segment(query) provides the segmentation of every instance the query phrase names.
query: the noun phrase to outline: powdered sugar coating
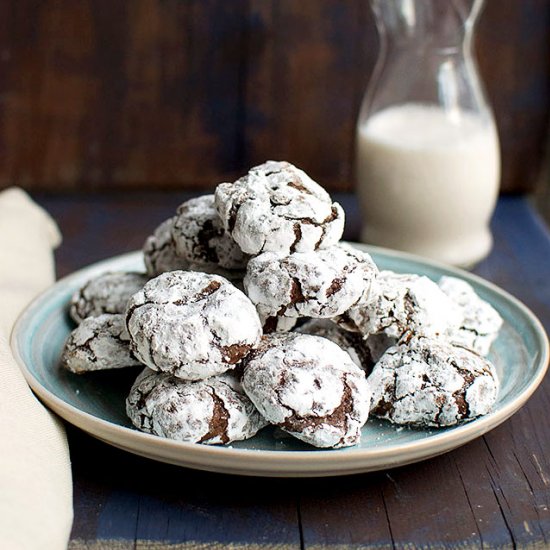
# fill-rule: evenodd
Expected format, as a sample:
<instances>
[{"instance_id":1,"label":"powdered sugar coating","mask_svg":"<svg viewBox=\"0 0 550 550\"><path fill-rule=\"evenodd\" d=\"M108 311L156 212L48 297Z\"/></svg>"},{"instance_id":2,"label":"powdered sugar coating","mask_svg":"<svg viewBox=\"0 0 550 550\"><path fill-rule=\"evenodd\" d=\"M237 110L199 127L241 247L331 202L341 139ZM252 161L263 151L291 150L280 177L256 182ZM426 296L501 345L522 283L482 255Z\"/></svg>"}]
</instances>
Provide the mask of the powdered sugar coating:
<instances>
[{"instance_id":1,"label":"powdered sugar coating","mask_svg":"<svg viewBox=\"0 0 550 550\"><path fill-rule=\"evenodd\" d=\"M139 361L134 357L130 350L129 339L123 314L103 314L96 317L89 317L85 319L72 331L67 340L61 358L61 365L70 371L78 374L93 371L115 369L140 365Z\"/></svg>"},{"instance_id":2,"label":"powdered sugar coating","mask_svg":"<svg viewBox=\"0 0 550 550\"><path fill-rule=\"evenodd\" d=\"M172 229L172 235L177 253L198 268L202 266L218 267L235 270L245 270L248 258L226 232L214 206L214 195L210 194L189 200L180 205L178 209L178 214Z\"/></svg>"},{"instance_id":3,"label":"powdered sugar coating","mask_svg":"<svg viewBox=\"0 0 550 550\"><path fill-rule=\"evenodd\" d=\"M242 290L244 286L242 282L245 275L246 261L241 269L226 269L215 263L195 263L183 258L178 255L172 234L173 226L178 216L174 216L158 226L153 235L149 236L146 241L143 248L144 258L147 272L150 277L155 277L167 271L184 270L202 272L219 275L227 279L238 288ZM234 242L232 246L239 256L243 256L238 246Z\"/></svg>"},{"instance_id":4,"label":"powdered sugar coating","mask_svg":"<svg viewBox=\"0 0 550 550\"><path fill-rule=\"evenodd\" d=\"M341 328L330 320L326 319L311 319L306 322L295 330L295 332L323 337L333 342L349 354L353 362L367 373L371 371L374 364L369 350L364 339L360 334L348 331Z\"/></svg>"},{"instance_id":5,"label":"powdered sugar coating","mask_svg":"<svg viewBox=\"0 0 550 550\"><path fill-rule=\"evenodd\" d=\"M449 426L488 413L496 400L498 392L498 378L494 367L489 361L472 351L437 338L417 337L404 338L402 343L389 349L375 366L368 379L373 392L371 413L376 416L387 419L395 423L416 426Z\"/></svg>"},{"instance_id":6,"label":"powdered sugar coating","mask_svg":"<svg viewBox=\"0 0 550 550\"><path fill-rule=\"evenodd\" d=\"M449 338L452 342L471 349L482 355L487 355L493 342L496 338L503 323L502 318L492 306L478 296L472 286L464 280L448 276L444 276L439 280L438 284L441 289L459 308L462 316L459 327L450 334Z\"/></svg>"},{"instance_id":7,"label":"powdered sugar coating","mask_svg":"<svg viewBox=\"0 0 550 550\"><path fill-rule=\"evenodd\" d=\"M371 393L363 371L352 362L348 354L331 341L320 337L295 333L265 335L246 363L242 380L244 391L266 419L297 438L318 447L344 447L359 443L361 429L368 417Z\"/></svg>"},{"instance_id":8,"label":"powdered sugar coating","mask_svg":"<svg viewBox=\"0 0 550 550\"><path fill-rule=\"evenodd\" d=\"M363 337L365 345L369 352L373 364L377 362L380 358L388 349L396 344L396 338L388 336L383 332L369 335Z\"/></svg>"},{"instance_id":9,"label":"powdered sugar coating","mask_svg":"<svg viewBox=\"0 0 550 550\"><path fill-rule=\"evenodd\" d=\"M98 316L105 313L124 313L129 298L143 287L149 278L145 274L133 272L109 272L100 275L90 280L72 296L70 308L70 315L75 322L80 323L84 318Z\"/></svg>"},{"instance_id":10,"label":"powdered sugar coating","mask_svg":"<svg viewBox=\"0 0 550 550\"><path fill-rule=\"evenodd\" d=\"M244 393L236 378L228 374L224 374L201 381L184 381L166 373L159 373L146 368L136 380L126 401L126 411L133 424L140 430L160 436L180 441L209 444L226 444L234 441L247 439L253 436L267 424Z\"/></svg>"},{"instance_id":11,"label":"powdered sugar coating","mask_svg":"<svg viewBox=\"0 0 550 550\"><path fill-rule=\"evenodd\" d=\"M287 256L280 256L270 252L266 252L250 260L244 281L245 291L258 310L261 316L265 318L274 316L330 318L340 314L357 305L367 303L373 299L374 283L378 270L368 254L344 244L340 244L322 250L291 254Z\"/></svg>"},{"instance_id":12,"label":"powdered sugar coating","mask_svg":"<svg viewBox=\"0 0 550 550\"><path fill-rule=\"evenodd\" d=\"M298 321L298 318L295 318L279 316L264 317L260 314L260 321L261 319L264 334L268 334L276 332L290 332L296 325Z\"/></svg>"},{"instance_id":13,"label":"powdered sugar coating","mask_svg":"<svg viewBox=\"0 0 550 550\"><path fill-rule=\"evenodd\" d=\"M172 217L159 225L155 230L153 234L146 239L143 248L144 261L148 275L154 277L168 271L189 269L189 262L177 254L174 241L172 237L172 230L176 217Z\"/></svg>"},{"instance_id":14,"label":"powdered sugar coating","mask_svg":"<svg viewBox=\"0 0 550 550\"><path fill-rule=\"evenodd\" d=\"M251 169L247 175L232 183L219 184L215 192L215 205L225 228L244 252L254 255L269 251L285 255L295 252L304 252L327 247L337 243L342 236L344 224L344 212L338 203L333 203L326 191L309 177L306 173L287 162L269 161Z\"/></svg>"},{"instance_id":15,"label":"powdered sugar coating","mask_svg":"<svg viewBox=\"0 0 550 550\"><path fill-rule=\"evenodd\" d=\"M435 283L426 277L410 274L399 274L388 271L382 271L377 278L378 292L377 298L366 305L350 309L345 315L345 328L354 328L365 336L376 334L382 334L391 339L388 343L395 343L408 331L428 336L445 336L458 327L460 322L461 316L457 307L439 288Z\"/></svg>"},{"instance_id":16,"label":"powdered sugar coating","mask_svg":"<svg viewBox=\"0 0 550 550\"><path fill-rule=\"evenodd\" d=\"M210 274L217 275L226 279L233 285L240 290L244 292L244 288L243 281L246 271L238 270L228 270L215 265L206 265L190 264L188 270Z\"/></svg>"},{"instance_id":17,"label":"powdered sugar coating","mask_svg":"<svg viewBox=\"0 0 550 550\"><path fill-rule=\"evenodd\" d=\"M248 298L225 279L216 275L184 271L171 271L149 281L142 290L133 296L128 303L126 322L131 341L131 348L137 358L152 369L171 373L179 378L191 380L203 379L224 372L237 364L261 338L261 324L255 308Z\"/></svg>"}]
</instances>

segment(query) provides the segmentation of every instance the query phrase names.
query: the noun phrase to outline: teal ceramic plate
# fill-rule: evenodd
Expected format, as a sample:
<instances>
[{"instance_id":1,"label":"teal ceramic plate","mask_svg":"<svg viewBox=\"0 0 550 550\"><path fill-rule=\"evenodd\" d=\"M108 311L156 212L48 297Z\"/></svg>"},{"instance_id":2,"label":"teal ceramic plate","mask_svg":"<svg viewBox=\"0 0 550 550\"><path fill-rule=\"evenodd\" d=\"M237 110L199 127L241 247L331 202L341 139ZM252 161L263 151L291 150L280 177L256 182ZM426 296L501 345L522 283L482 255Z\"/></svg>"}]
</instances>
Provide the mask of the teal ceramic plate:
<instances>
[{"instance_id":1,"label":"teal ceramic plate","mask_svg":"<svg viewBox=\"0 0 550 550\"><path fill-rule=\"evenodd\" d=\"M153 459L192 468L245 475L286 476L324 476L350 474L394 467L442 454L479 436L506 420L524 404L542 380L548 361L548 341L540 322L523 304L497 287L471 274L397 252L356 245L370 252L380 268L422 274L436 280L444 274L462 277L472 284L481 297L491 303L505 319L504 326L492 349L490 357L497 367L502 385L493 413L457 427L438 430L416 430L396 427L383 421L370 420L363 429L361 444L352 448L333 450L316 450L267 427L252 439L225 447L182 443L139 432L132 428L124 412L125 397L139 369L76 376L59 368L59 359L64 342L72 327L67 314L67 304L73 292L90 278L103 271L143 269L140 252L112 258L77 272L61 280L41 295L23 312L12 333L12 349L30 386L45 404L67 421L111 445Z\"/></svg>"}]
</instances>

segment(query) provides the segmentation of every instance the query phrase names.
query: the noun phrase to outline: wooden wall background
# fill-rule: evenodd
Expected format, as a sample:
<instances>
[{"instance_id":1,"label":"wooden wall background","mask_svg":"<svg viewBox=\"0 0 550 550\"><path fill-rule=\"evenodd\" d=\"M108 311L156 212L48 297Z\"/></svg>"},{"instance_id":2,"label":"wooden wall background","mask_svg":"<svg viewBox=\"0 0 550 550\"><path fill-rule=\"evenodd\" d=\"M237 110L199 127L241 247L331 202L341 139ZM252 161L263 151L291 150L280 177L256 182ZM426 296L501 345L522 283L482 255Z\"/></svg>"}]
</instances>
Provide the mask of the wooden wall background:
<instances>
[{"instance_id":1,"label":"wooden wall background","mask_svg":"<svg viewBox=\"0 0 550 550\"><path fill-rule=\"evenodd\" d=\"M1 0L0 5L0 187L15 184L36 190L73 190L147 188L195 188L212 186L267 158L288 159L300 165L332 190L353 189L352 168L354 126L360 101L377 54L377 37L367 0ZM529 190L537 176L547 131L550 105L550 2L546 0L488 0L478 28L478 51L481 70L494 106L501 135L504 165L503 190Z\"/></svg>"}]
</instances>

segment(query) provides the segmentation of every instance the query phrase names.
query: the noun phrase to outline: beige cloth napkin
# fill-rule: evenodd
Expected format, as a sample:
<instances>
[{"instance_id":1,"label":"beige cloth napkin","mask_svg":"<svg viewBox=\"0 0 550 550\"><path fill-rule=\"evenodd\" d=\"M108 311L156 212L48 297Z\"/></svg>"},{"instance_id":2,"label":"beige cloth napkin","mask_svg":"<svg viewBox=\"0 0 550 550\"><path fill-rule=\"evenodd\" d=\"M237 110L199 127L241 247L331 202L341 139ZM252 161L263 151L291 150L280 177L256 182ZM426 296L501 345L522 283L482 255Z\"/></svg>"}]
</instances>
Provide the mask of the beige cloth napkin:
<instances>
[{"instance_id":1,"label":"beige cloth napkin","mask_svg":"<svg viewBox=\"0 0 550 550\"><path fill-rule=\"evenodd\" d=\"M61 422L42 405L31 392L12 356L8 342L12 326L18 314L33 297L54 282L54 265L52 251L61 242L60 234L53 220L20 189L12 188L0 193L0 547L12 550L54 550L67 548L72 521L72 485L69 453L65 433Z\"/></svg>"}]
</instances>

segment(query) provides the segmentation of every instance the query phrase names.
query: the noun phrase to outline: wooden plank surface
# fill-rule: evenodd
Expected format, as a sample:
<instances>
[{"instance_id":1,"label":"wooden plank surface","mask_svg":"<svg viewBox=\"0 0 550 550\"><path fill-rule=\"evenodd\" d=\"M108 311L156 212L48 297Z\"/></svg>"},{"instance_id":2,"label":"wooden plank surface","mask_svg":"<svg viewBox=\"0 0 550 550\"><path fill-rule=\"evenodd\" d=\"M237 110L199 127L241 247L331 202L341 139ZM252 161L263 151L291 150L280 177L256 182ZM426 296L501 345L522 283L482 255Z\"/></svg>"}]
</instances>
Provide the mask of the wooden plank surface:
<instances>
[{"instance_id":1,"label":"wooden plank surface","mask_svg":"<svg viewBox=\"0 0 550 550\"><path fill-rule=\"evenodd\" d=\"M75 483L75 520L71 541L71 549L195 548L212 550L219 548L280 550L338 548L547 548L550 544L550 383L547 377L527 405L504 424L478 439L446 455L417 464L386 471L341 478L276 480L264 478L244 478L193 471L155 462L110 447L73 428L68 429ZM139 248L146 235L161 221L169 216L188 194L128 193L121 194L54 197L39 195L38 200L56 217L66 238L57 255L60 276L96 260ZM523 198L503 198L499 203L493 223L495 246L491 255L476 268L476 272L507 289L531 307L549 331L550 327L550 233ZM356 203L350 195L339 195L348 215L347 238L352 239L358 236L359 218Z\"/></svg>"},{"instance_id":2,"label":"wooden plank surface","mask_svg":"<svg viewBox=\"0 0 550 550\"><path fill-rule=\"evenodd\" d=\"M339 0L307 0L299 2L292 0L252 0L249 17L250 25L245 106L246 159L251 166L270 158L285 159L297 164L319 181L337 181L341 190L353 191L354 183L352 169L354 150L355 122L367 79L376 61L378 43L374 22L366 2L343 2Z\"/></svg>"},{"instance_id":3,"label":"wooden plank surface","mask_svg":"<svg viewBox=\"0 0 550 550\"><path fill-rule=\"evenodd\" d=\"M5 62L3 67L0 142L2 161L0 165L0 184L5 185L16 182L23 186L48 189L141 186L168 186L185 182L191 187L200 187L235 169L240 130L239 119L241 53L244 49L245 0L158 1L64 0L42 1L0 2L0 20L4 26L0 51Z\"/></svg>"},{"instance_id":4,"label":"wooden plank surface","mask_svg":"<svg viewBox=\"0 0 550 550\"><path fill-rule=\"evenodd\" d=\"M238 175L255 163L272 158L294 160L332 190L348 191L353 188L354 125L363 93L377 57L378 40L367 0L131 0L2 0L0 8L0 187L17 184L29 189L72 190L145 188L202 189ZM550 4L545 0L487 0L477 33L480 70L495 109L502 142L503 190L523 191L532 188L540 169L550 110Z\"/></svg>"},{"instance_id":5,"label":"wooden plank surface","mask_svg":"<svg viewBox=\"0 0 550 550\"><path fill-rule=\"evenodd\" d=\"M550 3L546 0L487 0L476 31L477 53L481 75L495 114L501 143L502 157L502 189L515 192L533 190L542 167L542 163L548 141L549 105L542 97L550 99Z\"/></svg>"}]
</instances>

